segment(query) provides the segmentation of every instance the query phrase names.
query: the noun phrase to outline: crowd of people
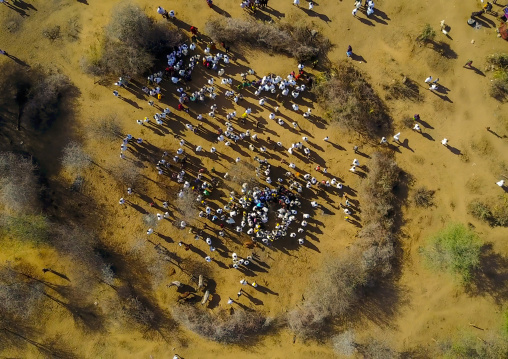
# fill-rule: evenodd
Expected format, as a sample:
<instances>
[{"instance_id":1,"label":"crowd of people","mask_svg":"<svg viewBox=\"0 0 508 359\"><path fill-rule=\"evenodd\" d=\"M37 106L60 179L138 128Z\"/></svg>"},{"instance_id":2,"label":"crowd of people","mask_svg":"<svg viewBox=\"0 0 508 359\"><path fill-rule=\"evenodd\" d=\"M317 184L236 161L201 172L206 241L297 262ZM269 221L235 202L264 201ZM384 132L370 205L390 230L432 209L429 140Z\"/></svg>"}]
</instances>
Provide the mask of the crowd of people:
<instances>
[{"instance_id":1,"label":"crowd of people","mask_svg":"<svg viewBox=\"0 0 508 359\"><path fill-rule=\"evenodd\" d=\"M209 147L189 145L182 135L174 152L164 151L161 159L153 166L158 175L167 175L181 186L177 196L181 198L190 192L198 208L197 218L178 220L178 227L186 228L189 222L205 222L207 227L219 226L216 239L201 230L195 239L205 241L210 250L203 260L213 262L216 248L215 241L220 241L227 231L252 243L269 246L280 240L291 241L296 245L305 245L305 233L312 215L305 210L305 202L311 211L319 206L317 201L305 201L306 190L334 188L342 196L343 185L336 178L319 180L309 173L301 175L294 161L282 161L281 166L269 162L264 156L269 155L270 150L258 136L263 132L256 120L256 130L242 129L247 122L253 119L252 109L247 104L240 115L233 106L239 105L245 96L258 96L257 101L262 110L269 110L268 120L286 128L299 131L298 118L313 121L311 109L302 112L295 101L313 86L313 78L305 72L303 64L285 74L270 73L258 78L252 68L240 74L241 79L237 86L227 74L230 57L226 52L217 50L214 44L204 43L202 55L197 50L197 28L193 26L191 32L193 41L189 44L183 43L167 55L167 67L147 76L147 85L141 89L149 99L148 104L156 111L142 119L135 119L139 126L150 126L153 120L157 126L165 126L174 112L194 110L201 107L193 105L208 103L209 113L196 114L197 125L191 121L184 124L187 131L198 133L204 126L205 121L215 124L216 138L212 140ZM230 192L225 205L214 208L209 196L218 182L213 172L202 169L196 174L186 170L189 147L192 156L201 156L207 152L215 156L231 145L248 148L252 158L257 164L253 174L257 180L256 184L246 182L241 185L241 193ZM301 141L285 145L289 157L296 156L312 162L312 153L307 136L303 136ZM290 100L293 113L291 123L284 119L278 106L269 106L267 102L270 98ZM187 85L199 63L208 75L204 85L191 92ZM247 268L252 261L252 254L242 257L233 252L230 268L241 270ZM129 134L123 139L120 149L120 158L125 159L131 143L142 144L144 140ZM179 100L175 110L161 103L173 90ZM156 215L158 220L169 219L173 214L169 209L169 200L162 203L165 211ZM231 109L220 109L216 103L219 95L232 102ZM281 140L273 141L268 137L267 142L273 145L273 150L280 151L285 147ZM328 176L328 169L315 166L317 175ZM272 168L287 166L282 175L276 177ZM123 88L129 79L121 78L114 84ZM352 208L344 206L345 219L349 220ZM160 7L156 11L164 17L171 15ZM145 232L148 236L158 233L151 227ZM121 197L119 205L128 205L129 201ZM235 163L250 160L236 156ZM164 91L161 87L165 82L169 82L168 90ZM355 172L355 163L359 164L355 158L351 171ZM189 246L181 241L180 246ZM116 89L114 95L120 96ZM130 187L128 195L133 194ZM228 179L229 173L223 176ZM328 135L323 141L328 141Z\"/></svg>"}]
</instances>

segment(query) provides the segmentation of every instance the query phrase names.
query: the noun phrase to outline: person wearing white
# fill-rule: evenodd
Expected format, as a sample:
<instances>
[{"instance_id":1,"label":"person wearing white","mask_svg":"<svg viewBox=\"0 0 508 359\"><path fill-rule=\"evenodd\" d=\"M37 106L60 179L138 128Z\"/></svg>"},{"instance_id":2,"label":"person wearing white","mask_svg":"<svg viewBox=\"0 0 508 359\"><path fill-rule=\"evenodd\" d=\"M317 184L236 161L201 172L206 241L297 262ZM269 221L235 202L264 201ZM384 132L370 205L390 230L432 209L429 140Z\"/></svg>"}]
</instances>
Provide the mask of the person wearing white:
<instances>
[{"instance_id":1,"label":"person wearing white","mask_svg":"<svg viewBox=\"0 0 508 359\"><path fill-rule=\"evenodd\" d=\"M430 83L432 80L432 76L429 76L429 77L425 79L425 83Z\"/></svg>"},{"instance_id":2,"label":"person wearing white","mask_svg":"<svg viewBox=\"0 0 508 359\"><path fill-rule=\"evenodd\" d=\"M397 134L393 136L394 141L399 142L401 133L400 132L398 133Z\"/></svg>"},{"instance_id":3,"label":"person wearing white","mask_svg":"<svg viewBox=\"0 0 508 359\"><path fill-rule=\"evenodd\" d=\"M415 124L415 127L414 125L413 130L420 132L421 130L420 126L418 125L420 124Z\"/></svg>"},{"instance_id":4,"label":"person wearing white","mask_svg":"<svg viewBox=\"0 0 508 359\"><path fill-rule=\"evenodd\" d=\"M505 186L504 185L504 180L499 180L501 181L496 182L497 185L501 187Z\"/></svg>"}]
</instances>

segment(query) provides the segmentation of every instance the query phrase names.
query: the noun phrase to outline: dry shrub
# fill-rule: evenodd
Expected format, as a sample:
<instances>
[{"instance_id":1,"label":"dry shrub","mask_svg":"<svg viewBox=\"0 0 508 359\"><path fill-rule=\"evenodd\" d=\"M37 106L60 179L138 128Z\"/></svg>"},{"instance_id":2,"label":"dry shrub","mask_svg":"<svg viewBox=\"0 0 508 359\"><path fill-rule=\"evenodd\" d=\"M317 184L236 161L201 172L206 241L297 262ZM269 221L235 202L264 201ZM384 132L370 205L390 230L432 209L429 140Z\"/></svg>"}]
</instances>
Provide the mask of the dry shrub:
<instances>
[{"instance_id":1,"label":"dry shrub","mask_svg":"<svg viewBox=\"0 0 508 359\"><path fill-rule=\"evenodd\" d=\"M394 227L395 208L396 198L394 191L395 187L399 184L401 174L401 170L391 156L385 153L375 152L369 164L369 172L362 185L362 215L364 223L362 229L359 234L359 240L356 244L362 249L365 261L370 275L373 280L377 275L384 276L391 272L391 261L394 255L394 240L395 242Z\"/></svg>"},{"instance_id":2,"label":"dry shrub","mask_svg":"<svg viewBox=\"0 0 508 359\"><path fill-rule=\"evenodd\" d=\"M387 113L383 103L359 70L352 65L346 62L340 62L338 67L332 70L322 78L319 79L313 89L319 103L326 111L326 116L330 121L339 123L343 127L349 130L358 132L366 136L375 137L381 131L386 131L390 129L391 125L391 120Z\"/></svg>"},{"instance_id":3,"label":"dry shrub","mask_svg":"<svg viewBox=\"0 0 508 359\"><path fill-rule=\"evenodd\" d=\"M130 296L124 300L122 308L123 312L127 317L129 319L143 326L151 327L154 322L155 316L154 312L149 309L138 297Z\"/></svg>"},{"instance_id":4,"label":"dry shrub","mask_svg":"<svg viewBox=\"0 0 508 359\"><path fill-rule=\"evenodd\" d=\"M53 26L47 27L42 30L42 35L48 39L52 41L54 41L60 38L61 36L61 29L59 25L55 25Z\"/></svg>"},{"instance_id":5,"label":"dry shrub","mask_svg":"<svg viewBox=\"0 0 508 359\"><path fill-rule=\"evenodd\" d=\"M240 185L247 183L249 188L253 188L258 182L258 178L256 177L255 166L249 163L245 162L240 162L232 164L228 172L229 176L228 179Z\"/></svg>"},{"instance_id":6,"label":"dry shrub","mask_svg":"<svg viewBox=\"0 0 508 359\"><path fill-rule=\"evenodd\" d=\"M197 202L197 194L190 189L182 189L182 195L177 197L175 204L176 207L187 223L192 223L198 216L199 211L198 206L199 202Z\"/></svg>"},{"instance_id":7,"label":"dry shrub","mask_svg":"<svg viewBox=\"0 0 508 359\"><path fill-rule=\"evenodd\" d=\"M35 174L36 168L31 159L26 158L20 155L9 153L0 153L0 171L2 175L0 178L0 201L8 210L19 213L35 212L39 207L39 197L40 187Z\"/></svg>"},{"instance_id":8,"label":"dry shrub","mask_svg":"<svg viewBox=\"0 0 508 359\"><path fill-rule=\"evenodd\" d=\"M141 173L140 168L131 163L124 160L120 160L122 161L111 167L110 171L114 179L124 185L128 187L137 187L136 185L138 184L141 178Z\"/></svg>"},{"instance_id":9,"label":"dry shrub","mask_svg":"<svg viewBox=\"0 0 508 359\"><path fill-rule=\"evenodd\" d=\"M435 191L429 190L424 187L420 187L416 189L415 190L413 194L413 199L417 207L424 207L426 208L429 207L433 205L433 198Z\"/></svg>"},{"instance_id":10,"label":"dry shrub","mask_svg":"<svg viewBox=\"0 0 508 359\"><path fill-rule=\"evenodd\" d=\"M118 118L117 114L111 114L93 121L93 123L88 127L87 132L94 139L102 141L109 141L111 142L117 140L122 137L123 133L122 125Z\"/></svg>"},{"instance_id":11,"label":"dry shrub","mask_svg":"<svg viewBox=\"0 0 508 359\"><path fill-rule=\"evenodd\" d=\"M267 318L257 312L238 309L231 314L229 310L221 310L216 314L212 314L206 311L191 305L178 305L173 310L173 316L183 326L201 336L214 341L226 344L242 343L264 332L268 328Z\"/></svg>"},{"instance_id":12,"label":"dry shrub","mask_svg":"<svg viewBox=\"0 0 508 359\"><path fill-rule=\"evenodd\" d=\"M105 29L105 34L98 46L91 48L87 56L83 59L82 64L85 72L95 75L102 76L109 74L113 74L121 76L126 75L132 76L141 74L153 66L154 58L165 53L180 42L182 37L176 28L168 24L157 23L154 19L147 16L142 9L132 3L122 3L113 9L113 13L110 23Z\"/></svg>"},{"instance_id":13,"label":"dry shrub","mask_svg":"<svg viewBox=\"0 0 508 359\"><path fill-rule=\"evenodd\" d=\"M366 344L360 345L358 347L360 352L365 359L395 359L400 357L399 353L392 349L385 339L381 338L382 339L376 338L371 337L366 339Z\"/></svg>"},{"instance_id":14,"label":"dry shrub","mask_svg":"<svg viewBox=\"0 0 508 359\"><path fill-rule=\"evenodd\" d=\"M63 150L62 163L63 166L70 171L75 172L80 172L87 168L92 162L90 155L85 152L83 148L79 143L73 141L69 142Z\"/></svg>"},{"instance_id":15,"label":"dry shrub","mask_svg":"<svg viewBox=\"0 0 508 359\"><path fill-rule=\"evenodd\" d=\"M358 290L366 283L367 275L366 268L359 252L352 252L339 258L331 259L325 262L321 268L314 274L310 280L305 302L301 307L289 312L287 318L289 327L298 335L304 338L314 337L315 338L323 335L330 320L338 316L344 315L358 299Z\"/></svg>"},{"instance_id":16,"label":"dry shrub","mask_svg":"<svg viewBox=\"0 0 508 359\"><path fill-rule=\"evenodd\" d=\"M386 100L395 99L405 99L417 102L418 101L422 101L423 97L420 93L418 84L412 80L405 76L400 80L394 80L389 84L383 86L383 88L387 93L385 97Z\"/></svg>"},{"instance_id":17,"label":"dry shrub","mask_svg":"<svg viewBox=\"0 0 508 359\"><path fill-rule=\"evenodd\" d=\"M35 129L44 130L48 129L61 112L62 104L70 97L76 95L77 91L70 81L67 76L60 74L49 74L41 77L32 87L27 101L23 109L21 121L31 123Z\"/></svg>"},{"instance_id":18,"label":"dry shrub","mask_svg":"<svg viewBox=\"0 0 508 359\"><path fill-rule=\"evenodd\" d=\"M252 20L246 20L235 18L216 18L208 21L205 25L205 31L214 41L238 44L250 45L264 49L268 49L275 52L279 52L293 57L302 62L321 56L325 56L331 46L330 41L317 32L310 29L304 25L282 24L271 24L263 23Z\"/></svg>"},{"instance_id":19,"label":"dry shrub","mask_svg":"<svg viewBox=\"0 0 508 359\"><path fill-rule=\"evenodd\" d=\"M41 309L44 299L44 286L42 283L21 275L8 266L6 266L0 269L0 318L3 319L4 315L8 315L18 320L35 320L35 317Z\"/></svg>"},{"instance_id":20,"label":"dry shrub","mask_svg":"<svg viewBox=\"0 0 508 359\"><path fill-rule=\"evenodd\" d=\"M353 355L356 351L355 335L352 330L348 330L332 337L332 343L334 351L337 355L348 357Z\"/></svg>"}]
</instances>

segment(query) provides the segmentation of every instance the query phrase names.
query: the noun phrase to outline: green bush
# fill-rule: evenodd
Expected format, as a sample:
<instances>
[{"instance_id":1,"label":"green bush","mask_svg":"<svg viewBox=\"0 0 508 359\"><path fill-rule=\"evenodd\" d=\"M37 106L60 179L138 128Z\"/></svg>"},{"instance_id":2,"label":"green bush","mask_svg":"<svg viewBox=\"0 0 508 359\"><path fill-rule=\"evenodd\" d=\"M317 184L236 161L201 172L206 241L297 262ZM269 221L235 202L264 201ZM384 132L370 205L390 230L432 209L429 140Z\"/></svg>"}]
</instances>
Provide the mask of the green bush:
<instances>
[{"instance_id":1,"label":"green bush","mask_svg":"<svg viewBox=\"0 0 508 359\"><path fill-rule=\"evenodd\" d=\"M425 43L428 42L430 42L435 38L436 34L435 30L431 27L431 25L427 23L427 24L424 25L424 27L419 35L418 34L417 41Z\"/></svg>"},{"instance_id":2,"label":"green bush","mask_svg":"<svg viewBox=\"0 0 508 359\"><path fill-rule=\"evenodd\" d=\"M474 232L462 224L451 224L429 239L426 247L422 250L422 254L431 266L437 269L444 269L459 277L463 283L468 283L471 279L473 270L479 267L480 263L480 251L482 246L482 242Z\"/></svg>"}]
</instances>

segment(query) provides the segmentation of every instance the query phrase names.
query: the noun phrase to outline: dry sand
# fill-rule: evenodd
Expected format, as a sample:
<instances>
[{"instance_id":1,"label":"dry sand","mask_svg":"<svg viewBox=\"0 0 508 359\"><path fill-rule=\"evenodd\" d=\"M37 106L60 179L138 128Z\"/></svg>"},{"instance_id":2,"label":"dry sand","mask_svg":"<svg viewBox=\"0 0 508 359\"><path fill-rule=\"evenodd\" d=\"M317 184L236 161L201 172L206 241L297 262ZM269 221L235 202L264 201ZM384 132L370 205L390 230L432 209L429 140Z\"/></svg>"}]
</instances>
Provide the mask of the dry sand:
<instances>
[{"instance_id":1,"label":"dry sand","mask_svg":"<svg viewBox=\"0 0 508 359\"><path fill-rule=\"evenodd\" d=\"M484 76L462 67L468 59L473 59L475 67L484 71L486 54L506 51L507 43L497 38L493 27L474 30L467 26L466 19L479 5L440 0L428 1L376 0L377 20L356 19L351 15L352 1L319 1L313 10L320 16L310 16L287 1L269 2L285 21L308 23L331 39L334 47L329 56L332 63L344 58L347 46L351 44L355 53L364 59L355 65L369 76L373 87L384 97L383 85L407 75L420 86L423 102L400 100L386 101L396 129L408 143L396 152L397 163L414 178L414 185L436 190L435 206L430 209L418 209L409 202L403 204L404 225L400 230L400 242L404 255L397 291L385 294L399 298L395 305L379 315L365 316L352 324L360 338L372 335L387 338L398 351L418 345L429 346L472 324L494 330L500 323L500 307L491 293L470 297L446 274L432 272L425 268L418 251L425 238L451 221L472 222L483 239L493 243L494 251L507 256L506 229L490 227L467 214L467 205L473 196L502 196L503 192L495 184L502 174L508 175L506 140L489 134L484 127L489 126L500 135L508 134L506 107L488 96L488 88L491 76L487 71ZM86 173L86 193L97 203L94 215L100 217L99 232L112 247L127 248L147 231L140 214L132 208L120 208L116 203L125 193L102 168L118 163L119 143L104 144L82 135L100 115L117 113L126 131L164 150L175 151L179 142L170 134L160 135L136 125L135 120L155 113L145 102L123 91L123 95L139 104L140 110L112 96L113 85L103 87L81 72L79 61L88 48L96 43L116 1L89 0L87 5L76 1L49 0L32 2L37 11L27 8L25 19L4 6L0 6L0 20L20 23L17 33L0 33L0 46L32 66L42 65L66 74L81 90L76 117L65 119L73 126L58 125L43 137L40 144L27 144L27 150L38 150L40 160L52 183L71 183L72 175L64 172L55 159L60 156L61 144L76 136L83 138L87 149L98 164ZM185 358L334 358L330 345L298 341L293 345L293 334L286 330L261 338L257 344L246 348L215 344L183 329L165 340L148 338L137 331L112 325L106 334L87 333L79 329L63 309L55 307L43 337L61 338L82 358L168 358L174 352ZM328 256L341 252L354 241L358 228L342 221L338 197L324 204L335 215L317 215L320 224L308 246L276 251L254 249L269 267L268 271L257 273L256 280L276 294L264 294L248 288L258 301L256 305L243 297L242 303L274 317L300 304L308 275ZM360 145L362 152L371 153L375 149L336 127L321 128L298 117L299 126L309 133L317 154L323 158L329 171L355 190L362 179L348 172L353 157L352 145ZM207 7L205 1L177 2L135 1L154 17L157 5L176 10L177 19L202 29L207 19L220 15ZM259 51L243 51L244 60L234 60L233 64L252 68L259 74L270 72L283 75L297 68L295 60ZM438 32L437 39L449 45L453 54L446 58L430 48L417 46L414 40L424 23L429 23L437 30L442 19L451 27L450 38ZM0 260L22 258L38 267L51 263L63 271L72 264L59 262L56 254L50 249L39 251L14 248L1 251ZM233 270L225 270L212 263L207 267L217 284L219 307L226 307L227 298L238 291L241 274ZM193 236L185 231L178 231L167 221L156 230L172 238L166 246L183 257L197 255L184 252L175 244L180 240L190 242ZM151 197L166 198L178 188L168 179L161 181L163 187L147 180L142 191ZM272 123L260 137L280 138L286 146L302 136ZM424 129L426 137L412 131L401 123L403 117L417 113L432 127ZM423 81L429 75L440 78L440 84L449 89L447 101L428 91ZM214 3L233 17L251 17L240 9L238 1L218 0ZM174 302L174 292L163 287L155 294L164 309L170 309ZM41 36L42 29L54 25L61 25L63 37L53 42ZM238 112L252 102L254 117L267 118L269 111L258 107L254 98L248 98L236 107ZM208 157L202 159L204 167L226 172L231 164L226 159L215 163ZM78 40L73 41L65 35L70 19L75 19L81 28ZM198 136L185 132L185 140L193 146L202 145L207 150L211 145ZM195 73L192 87L201 86L209 75L201 67ZM27 352L6 351L3 356L37 357L36 351L29 347ZM468 161L439 144L446 136L451 145L467 155ZM163 102L176 107L172 87L166 82L167 96ZM470 144L481 139L489 150L476 152ZM142 173L154 181L160 181L154 169L146 168ZM247 256L247 249L233 243L228 249ZM234 150L219 147L219 152L231 158L238 157ZM98 305L105 311L102 300L110 295L101 291L97 296ZM314 165L298 162L301 172L312 171ZM475 195L466 184L473 180L480 184ZM133 202L154 213L143 200L135 196ZM197 124L195 117L178 113L185 121ZM187 279L179 271L167 281ZM311 104L314 116L323 115L317 105ZM293 111L282 109L284 115L294 119ZM207 252L207 245L201 242L195 245ZM322 141L326 135L330 135L330 144ZM206 105L195 112L207 113ZM239 80L239 73L232 73L227 73ZM333 144L339 144L345 150L337 150ZM359 157L367 166L369 160Z\"/></svg>"}]
</instances>

